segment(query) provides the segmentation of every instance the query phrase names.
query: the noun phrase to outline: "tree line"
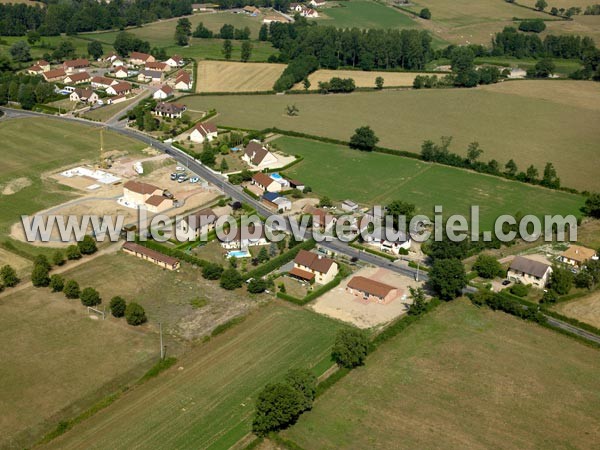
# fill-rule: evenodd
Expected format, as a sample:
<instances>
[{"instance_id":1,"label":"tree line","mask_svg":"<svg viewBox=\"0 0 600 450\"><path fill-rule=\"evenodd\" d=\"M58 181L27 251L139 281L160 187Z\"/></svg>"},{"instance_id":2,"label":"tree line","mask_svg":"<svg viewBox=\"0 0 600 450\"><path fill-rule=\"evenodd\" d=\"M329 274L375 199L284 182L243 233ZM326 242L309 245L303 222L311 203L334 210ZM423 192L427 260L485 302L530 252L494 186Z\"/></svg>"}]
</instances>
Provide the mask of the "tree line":
<instances>
[{"instance_id":1,"label":"tree line","mask_svg":"<svg viewBox=\"0 0 600 450\"><path fill-rule=\"evenodd\" d=\"M121 29L127 26L137 26L158 20L192 14L192 0L114 0L108 3L91 0L72 0L68 2L48 2L45 8L23 4L0 4L0 28L4 35L20 36L24 35L29 31L34 31L44 36L52 36L64 33L70 34L100 30Z\"/></svg>"}]
</instances>

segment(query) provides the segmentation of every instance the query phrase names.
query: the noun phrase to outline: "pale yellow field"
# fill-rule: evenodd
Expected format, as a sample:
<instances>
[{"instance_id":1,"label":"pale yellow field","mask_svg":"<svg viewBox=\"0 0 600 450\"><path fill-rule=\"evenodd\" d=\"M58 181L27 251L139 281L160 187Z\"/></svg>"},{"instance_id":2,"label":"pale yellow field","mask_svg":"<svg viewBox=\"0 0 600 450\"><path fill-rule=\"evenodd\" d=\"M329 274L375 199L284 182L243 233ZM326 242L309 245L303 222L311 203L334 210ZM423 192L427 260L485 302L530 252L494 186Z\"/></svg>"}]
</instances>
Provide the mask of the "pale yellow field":
<instances>
[{"instance_id":1,"label":"pale yellow field","mask_svg":"<svg viewBox=\"0 0 600 450\"><path fill-rule=\"evenodd\" d=\"M600 293L597 292L580 299L559 304L555 307L553 309L559 313L596 327L600 328Z\"/></svg>"},{"instance_id":2,"label":"pale yellow field","mask_svg":"<svg viewBox=\"0 0 600 450\"><path fill-rule=\"evenodd\" d=\"M546 31L542 33L542 37L547 34L573 34L590 37L594 39L597 46L600 41L600 16L584 15L573 16L573 21L566 21L546 22L547 27ZM598 4L597 0L593 2Z\"/></svg>"},{"instance_id":3,"label":"pale yellow field","mask_svg":"<svg viewBox=\"0 0 600 450\"><path fill-rule=\"evenodd\" d=\"M285 64L255 63L229 62L216 61L202 61L198 63L198 67L196 92L242 92L265 91L271 90L275 82L279 77L285 68Z\"/></svg>"},{"instance_id":4,"label":"pale yellow field","mask_svg":"<svg viewBox=\"0 0 600 450\"><path fill-rule=\"evenodd\" d=\"M392 86L397 87L412 86L414 78L418 75L432 75L430 74L407 72L388 72L366 71L342 70L319 70L309 75L309 80L311 84L310 90L314 90L318 89L318 83L328 81L333 77L346 78L353 78L357 87L374 87L376 78L380 76L384 78L384 86ZM302 83L298 83L294 89L303 89ZM438 74L438 77L444 76L444 74Z\"/></svg>"}]
</instances>

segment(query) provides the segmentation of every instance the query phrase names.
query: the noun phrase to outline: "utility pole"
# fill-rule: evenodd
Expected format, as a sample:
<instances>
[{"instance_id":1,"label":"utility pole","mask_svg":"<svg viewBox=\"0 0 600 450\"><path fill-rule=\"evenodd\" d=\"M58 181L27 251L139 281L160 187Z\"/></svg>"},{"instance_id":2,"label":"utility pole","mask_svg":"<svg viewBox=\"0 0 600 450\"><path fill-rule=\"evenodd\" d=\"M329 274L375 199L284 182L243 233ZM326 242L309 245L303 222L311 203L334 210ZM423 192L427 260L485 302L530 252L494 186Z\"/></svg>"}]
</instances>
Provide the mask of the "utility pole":
<instances>
[{"instance_id":1,"label":"utility pole","mask_svg":"<svg viewBox=\"0 0 600 450\"><path fill-rule=\"evenodd\" d=\"M162 327L162 323L159 323L160 344L160 359L163 360L164 360L164 349L163 340Z\"/></svg>"},{"instance_id":2,"label":"utility pole","mask_svg":"<svg viewBox=\"0 0 600 450\"><path fill-rule=\"evenodd\" d=\"M418 283L419 279L419 275L420 263L420 259L417 259L417 265L416 280Z\"/></svg>"}]
</instances>

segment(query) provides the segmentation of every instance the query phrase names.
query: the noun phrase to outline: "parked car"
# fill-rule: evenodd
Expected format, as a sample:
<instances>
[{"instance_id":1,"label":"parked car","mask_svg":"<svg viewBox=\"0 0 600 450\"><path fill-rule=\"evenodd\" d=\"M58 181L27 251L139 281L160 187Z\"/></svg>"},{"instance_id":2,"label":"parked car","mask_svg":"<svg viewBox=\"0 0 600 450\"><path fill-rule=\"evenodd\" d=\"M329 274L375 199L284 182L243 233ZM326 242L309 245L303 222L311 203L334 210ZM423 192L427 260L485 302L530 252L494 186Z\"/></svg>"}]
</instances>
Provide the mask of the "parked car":
<instances>
[{"instance_id":1,"label":"parked car","mask_svg":"<svg viewBox=\"0 0 600 450\"><path fill-rule=\"evenodd\" d=\"M176 171L180 172L185 171L185 168L181 166L177 166L176 169Z\"/></svg>"},{"instance_id":2,"label":"parked car","mask_svg":"<svg viewBox=\"0 0 600 450\"><path fill-rule=\"evenodd\" d=\"M503 279L502 285L505 286L509 285L511 283L510 280L506 279L504 281Z\"/></svg>"},{"instance_id":3,"label":"parked car","mask_svg":"<svg viewBox=\"0 0 600 450\"><path fill-rule=\"evenodd\" d=\"M174 181L175 180L178 178L178 174L176 173L171 173L170 178L170 179Z\"/></svg>"},{"instance_id":4,"label":"parked car","mask_svg":"<svg viewBox=\"0 0 600 450\"><path fill-rule=\"evenodd\" d=\"M189 179L190 183L198 183L199 181L199 177L193 177Z\"/></svg>"}]
</instances>

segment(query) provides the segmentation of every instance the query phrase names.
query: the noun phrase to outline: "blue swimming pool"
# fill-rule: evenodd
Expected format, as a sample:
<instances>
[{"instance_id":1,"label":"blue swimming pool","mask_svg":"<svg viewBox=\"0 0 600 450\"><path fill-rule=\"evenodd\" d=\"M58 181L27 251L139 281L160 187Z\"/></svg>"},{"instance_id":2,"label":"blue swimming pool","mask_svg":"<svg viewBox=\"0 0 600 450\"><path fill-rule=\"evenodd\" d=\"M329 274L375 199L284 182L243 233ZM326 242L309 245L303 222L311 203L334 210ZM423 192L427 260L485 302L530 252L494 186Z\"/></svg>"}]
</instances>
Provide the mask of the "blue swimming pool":
<instances>
[{"instance_id":1,"label":"blue swimming pool","mask_svg":"<svg viewBox=\"0 0 600 450\"><path fill-rule=\"evenodd\" d=\"M276 173L271 173L270 176L272 179L277 180L281 180L283 178L280 174Z\"/></svg>"},{"instance_id":2,"label":"blue swimming pool","mask_svg":"<svg viewBox=\"0 0 600 450\"><path fill-rule=\"evenodd\" d=\"M242 251L238 250L234 251L229 251L227 254L228 258L234 257L235 258L244 258L251 257L251 254L246 250Z\"/></svg>"}]
</instances>

